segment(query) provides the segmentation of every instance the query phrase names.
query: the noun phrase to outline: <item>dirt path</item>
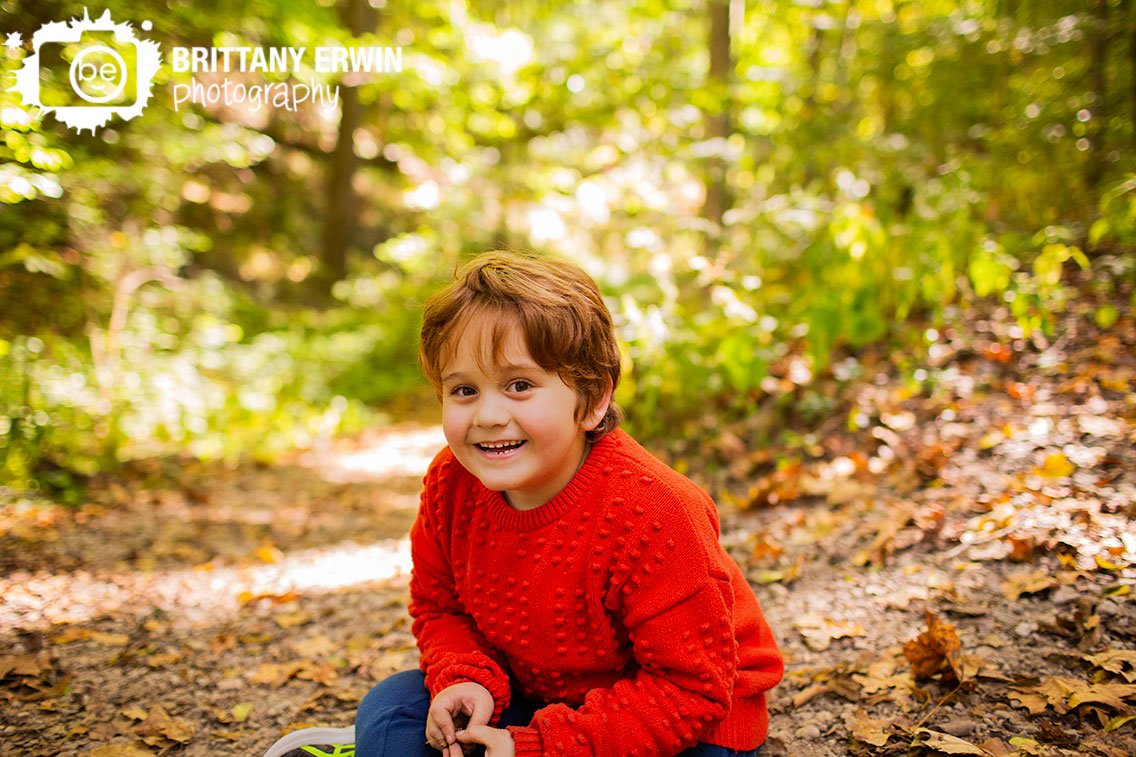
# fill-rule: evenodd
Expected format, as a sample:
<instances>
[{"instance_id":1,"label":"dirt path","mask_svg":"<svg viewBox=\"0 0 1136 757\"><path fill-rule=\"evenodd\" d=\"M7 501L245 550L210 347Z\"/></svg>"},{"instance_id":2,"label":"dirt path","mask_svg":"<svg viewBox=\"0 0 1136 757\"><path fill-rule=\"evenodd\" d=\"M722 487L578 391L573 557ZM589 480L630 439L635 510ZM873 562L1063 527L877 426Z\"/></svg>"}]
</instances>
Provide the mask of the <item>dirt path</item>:
<instances>
[{"instance_id":1,"label":"dirt path","mask_svg":"<svg viewBox=\"0 0 1136 757\"><path fill-rule=\"evenodd\" d=\"M745 426L720 430L706 457L684 462L723 502L723 542L749 574L788 657L787 678L772 696L771 755L915 754L1125 755L1136 753L1136 646L1136 606L1133 602L1136 497L1136 328L1128 316L1103 336L1084 318L1071 318L1057 343L1029 342L995 318L966 336L945 333L916 386L888 365L874 366L839 395L833 426L776 464L766 450L750 450ZM15 502L0 510L0 739L13 754L125 755L144 754L257 755L287 727L350 724L357 701L374 681L417 662L405 612L408 554L404 537L416 507L419 478L441 437L436 427L399 427L276 466L225 467L186 461L146 462L92 489L90 503L79 511Z\"/></svg>"}]
</instances>

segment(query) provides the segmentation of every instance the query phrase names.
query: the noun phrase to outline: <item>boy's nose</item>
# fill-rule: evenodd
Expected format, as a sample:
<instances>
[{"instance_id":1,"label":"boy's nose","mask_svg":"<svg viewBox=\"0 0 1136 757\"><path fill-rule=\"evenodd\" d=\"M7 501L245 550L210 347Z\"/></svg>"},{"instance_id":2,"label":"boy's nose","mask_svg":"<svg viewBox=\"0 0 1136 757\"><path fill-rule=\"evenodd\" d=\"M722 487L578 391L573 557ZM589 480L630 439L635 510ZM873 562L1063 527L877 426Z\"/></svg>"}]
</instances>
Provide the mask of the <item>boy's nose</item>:
<instances>
[{"instance_id":1,"label":"boy's nose","mask_svg":"<svg viewBox=\"0 0 1136 757\"><path fill-rule=\"evenodd\" d=\"M503 400L491 395L483 395L477 407L475 421L479 426L488 427L502 426L508 424L509 416Z\"/></svg>"}]
</instances>

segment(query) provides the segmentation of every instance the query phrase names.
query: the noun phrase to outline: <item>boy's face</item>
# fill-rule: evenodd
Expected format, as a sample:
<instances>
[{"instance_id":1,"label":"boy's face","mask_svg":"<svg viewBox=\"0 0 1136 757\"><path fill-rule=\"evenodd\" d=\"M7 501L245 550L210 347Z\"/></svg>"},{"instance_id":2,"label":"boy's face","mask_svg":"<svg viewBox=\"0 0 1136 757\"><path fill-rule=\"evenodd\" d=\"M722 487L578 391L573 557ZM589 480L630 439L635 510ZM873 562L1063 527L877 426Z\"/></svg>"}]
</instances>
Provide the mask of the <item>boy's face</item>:
<instances>
[{"instance_id":1,"label":"boy's face","mask_svg":"<svg viewBox=\"0 0 1136 757\"><path fill-rule=\"evenodd\" d=\"M459 334L452 359L442 369L443 428L449 446L461 464L489 489L504 492L513 507L523 510L535 508L551 499L573 478L584 457L586 432L600 423L607 404L580 420L576 420L577 393L554 373L549 373L537 365L530 355L519 328L513 327L506 337L499 359L492 359L492 329L486 318L473 318Z\"/></svg>"}]
</instances>

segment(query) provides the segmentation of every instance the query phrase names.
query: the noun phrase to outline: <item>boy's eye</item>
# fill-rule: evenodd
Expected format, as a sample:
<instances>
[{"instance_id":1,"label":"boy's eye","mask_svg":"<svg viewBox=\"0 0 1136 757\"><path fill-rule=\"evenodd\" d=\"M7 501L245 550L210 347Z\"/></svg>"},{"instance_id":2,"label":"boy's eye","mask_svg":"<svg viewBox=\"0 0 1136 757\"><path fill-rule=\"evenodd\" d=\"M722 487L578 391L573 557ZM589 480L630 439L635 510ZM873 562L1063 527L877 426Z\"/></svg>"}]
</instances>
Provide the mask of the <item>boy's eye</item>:
<instances>
[{"instance_id":1,"label":"boy's eye","mask_svg":"<svg viewBox=\"0 0 1136 757\"><path fill-rule=\"evenodd\" d=\"M469 397L475 395L476 391L473 387L466 385L460 385L450 389L450 395L458 397Z\"/></svg>"},{"instance_id":2,"label":"boy's eye","mask_svg":"<svg viewBox=\"0 0 1136 757\"><path fill-rule=\"evenodd\" d=\"M521 379L513 381L510 385L510 387L513 391L520 392L524 392L532 388L531 382Z\"/></svg>"}]
</instances>

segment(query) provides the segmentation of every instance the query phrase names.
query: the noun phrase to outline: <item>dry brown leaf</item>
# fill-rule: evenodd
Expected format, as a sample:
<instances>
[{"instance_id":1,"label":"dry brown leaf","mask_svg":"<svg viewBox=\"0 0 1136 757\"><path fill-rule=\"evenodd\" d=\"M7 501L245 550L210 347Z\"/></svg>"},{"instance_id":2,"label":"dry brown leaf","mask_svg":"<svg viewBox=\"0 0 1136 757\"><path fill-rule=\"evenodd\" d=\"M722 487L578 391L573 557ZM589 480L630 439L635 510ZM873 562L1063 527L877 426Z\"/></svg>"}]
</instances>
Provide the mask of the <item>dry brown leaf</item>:
<instances>
[{"instance_id":1,"label":"dry brown leaf","mask_svg":"<svg viewBox=\"0 0 1136 757\"><path fill-rule=\"evenodd\" d=\"M833 639L864 635L865 631L863 627L850 621L836 620L822 616L816 613L808 613L795 621L794 626L803 638L807 646L816 651L823 651L829 647Z\"/></svg>"},{"instance_id":2,"label":"dry brown leaf","mask_svg":"<svg viewBox=\"0 0 1136 757\"><path fill-rule=\"evenodd\" d=\"M920 745L948 754L979 755L983 757L988 757L990 753L978 746L952 735L934 731L921 727L917 732L921 738Z\"/></svg>"},{"instance_id":3,"label":"dry brown leaf","mask_svg":"<svg viewBox=\"0 0 1136 757\"><path fill-rule=\"evenodd\" d=\"M1073 692L1068 701L1068 706L1073 707L1087 703L1103 705L1118 710L1127 709L1124 700L1136 698L1136 684L1108 683L1098 683L1089 685L1082 684Z\"/></svg>"},{"instance_id":4,"label":"dry brown leaf","mask_svg":"<svg viewBox=\"0 0 1136 757\"><path fill-rule=\"evenodd\" d=\"M335 684L338 680L338 672L329 664L318 664L308 661L304 661L300 666L296 673L296 677L303 680L309 680L329 687Z\"/></svg>"},{"instance_id":5,"label":"dry brown leaf","mask_svg":"<svg viewBox=\"0 0 1136 757\"><path fill-rule=\"evenodd\" d=\"M1012 575L1002 586L1003 594L1012 601L1017 601L1021 595L1037 593L1056 587L1059 583L1056 578L1040 571Z\"/></svg>"},{"instance_id":6,"label":"dry brown leaf","mask_svg":"<svg viewBox=\"0 0 1136 757\"><path fill-rule=\"evenodd\" d=\"M312 620L311 615L302 611L297 611L286 613L280 613L273 616L273 620L282 628L286 629L306 624Z\"/></svg>"},{"instance_id":7,"label":"dry brown leaf","mask_svg":"<svg viewBox=\"0 0 1136 757\"><path fill-rule=\"evenodd\" d=\"M925 615L928 630L920 634L904 646L903 653L911 664L913 673L917 679L930 677L941 672L949 672L959 683L968 680L961 663L961 643L953 625L942 619L939 615L928 610Z\"/></svg>"},{"instance_id":8,"label":"dry brown leaf","mask_svg":"<svg viewBox=\"0 0 1136 757\"><path fill-rule=\"evenodd\" d=\"M747 495L742 501L743 508L767 507L784 503L799 498L801 494L800 480L802 473L802 462L796 460L779 467L774 473L761 477L750 489Z\"/></svg>"},{"instance_id":9,"label":"dry brown leaf","mask_svg":"<svg viewBox=\"0 0 1136 757\"><path fill-rule=\"evenodd\" d=\"M291 649L299 656L307 658L315 658L329 655L338 650L338 646L334 643L325 635L318 635L295 642L290 645Z\"/></svg>"},{"instance_id":10,"label":"dry brown leaf","mask_svg":"<svg viewBox=\"0 0 1136 757\"><path fill-rule=\"evenodd\" d=\"M1094 666L1109 672L1123 676L1130 683L1136 681L1136 650L1110 650L1094 655L1085 655L1083 659L1089 662Z\"/></svg>"},{"instance_id":11,"label":"dry brown leaf","mask_svg":"<svg viewBox=\"0 0 1136 757\"><path fill-rule=\"evenodd\" d=\"M257 684L266 684L277 688L283 685L297 674L302 665L299 661L288 663L262 663L249 677L250 682Z\"/></svg>"},{"instance_id":12,"label":"dry brown leaf","mask_svg":"<svg viewBox=\"0 0 1136 757\"><path fill-rule=\"evenodd\" d=\"M980 747L995 757L1001 757L1013 754L1014 750L998 738L990 738L983 742Z\"/></svg>"},{"instance_id":13,"label":"dry brown leaf","mask_svg":"<svg viewBox=\"0 0 1136 757\"><path fill-rule=\"evenodd\" d=\"M1060 677L1047 677L1034 687L1012 689L1009 695L1015 705L1027 709L1031 715L1038 715L1045 711L1051 705L1058 714L1064 714L1068 712L1067 699L1080 683L1076 680Z\"/></svg>"},{"instance_id":14,"label":"dry brown leaf","mask_svg":"<svg viewBox=\"0 0 1136 757\"><path fill-rule=\"evenodd\" d=\"M50 664L44 661L40 656L32 654L9 656L0 656L0 680L13 676L24 676L35 677L40 676L42 672L50 668Z\"/></svg>"},{"instance_id":15,"label":"dry brown leaf","mask_svg":"<svg viewBox=\"0 0 1136 757\"><path fill-rule=\"evenodd\" d=\"M93 749L85 754L85 757L151 757L154 753L147 749L138 746L132 743L112 743L102 745Z\"/></svg>"},{"instance_id":16,"label":"dry brown leaf","mask_svg":"<svg viewBox=\"0 0 1136 757\"><path fill-rule=\"evenodd\" d=\"M182 744L192 741L196 729L194 724L186 720L171 717L161 704L155 704L151 708L145 719L136 725L133 730L142 738L144 742L152 746L162 746L167 740Z\"/></svg>"},{"instance_id":17,"label":"dry brown leaf","mask_svg":"<svg viewBox=\"0 0 1136 757\"><path fill-rule=\"evenodd\" d=\"M51 636L51 642L56 645L62 645L89 639L91 634L89 629L73 626L66 626L58 632Z\"/></svg>"},{"instance_id":18,"label":"dry brown leaf","mask_svg":"<svg viewBox=\"0 0 1136 757\"><path fill-rule=\"evenodd\" d=\"M128 644L130 640L129 636L125 634L106 633L95 631L90 631L88 638L97 643L112 646L124 646Z\"/></svg>"},{"instance_id":19,"label":"dry brown leaf","mask_svg":"<svg viewBox=\"0 0 1136 757\"><path fill-rule=\"evenodd\" d=\"M890 737L889 731L892 721L888 719L872 719L863 709L859 709L854 712L851 722L846 723L853 738L873 746L880 747L885 746Z\"/></svg>"}]
</instances>

